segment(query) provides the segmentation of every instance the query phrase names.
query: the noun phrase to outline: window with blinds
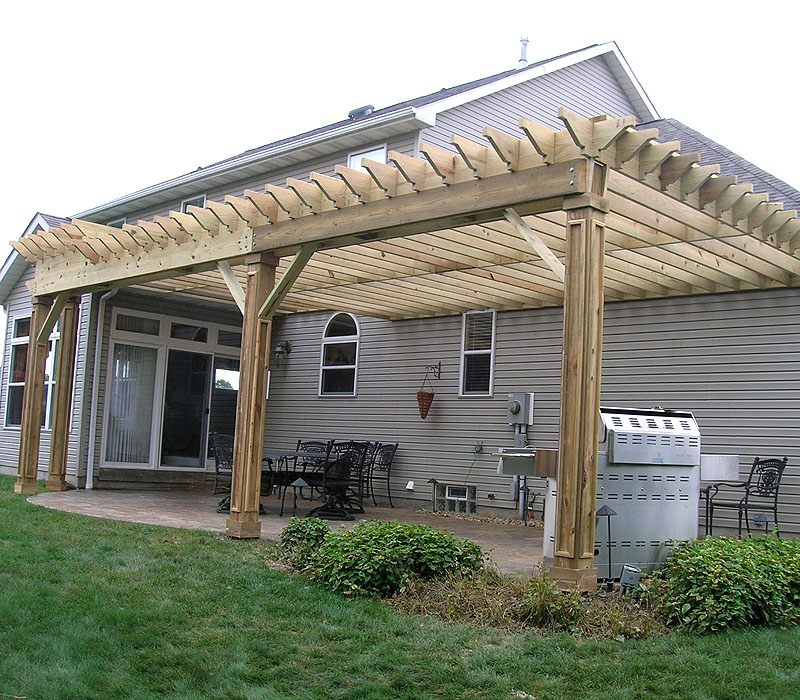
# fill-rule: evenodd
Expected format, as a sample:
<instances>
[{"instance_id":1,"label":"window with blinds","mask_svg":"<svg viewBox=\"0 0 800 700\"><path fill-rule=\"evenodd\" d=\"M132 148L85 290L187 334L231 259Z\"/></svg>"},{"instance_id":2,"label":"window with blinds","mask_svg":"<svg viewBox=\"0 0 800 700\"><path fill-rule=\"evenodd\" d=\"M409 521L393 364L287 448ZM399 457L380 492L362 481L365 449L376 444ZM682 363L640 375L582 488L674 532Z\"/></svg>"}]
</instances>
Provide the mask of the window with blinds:
<instances>
[{"instance_id":1,"label":"window with blinds","mask_svg":"<svg viewBox=\"0 0 800 700\"><path fill-rule=\"evenodd\" d=\"M495 338L495 311L486 311L484 312L467 312L463 316L460 394L466 396L491 396L493 389L493 377Z\"/></svg>"}]
</instances>

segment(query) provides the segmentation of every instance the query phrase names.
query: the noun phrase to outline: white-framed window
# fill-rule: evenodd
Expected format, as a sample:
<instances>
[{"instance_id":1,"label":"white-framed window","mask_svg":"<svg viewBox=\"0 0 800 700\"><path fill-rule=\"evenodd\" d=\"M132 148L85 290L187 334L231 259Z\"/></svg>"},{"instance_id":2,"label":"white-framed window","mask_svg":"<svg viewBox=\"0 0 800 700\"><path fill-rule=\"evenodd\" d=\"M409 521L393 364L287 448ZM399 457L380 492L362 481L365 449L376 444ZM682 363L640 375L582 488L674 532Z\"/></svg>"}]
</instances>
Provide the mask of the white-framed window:
<instances>
[{"instance_id":1,"label":"white-framed window","mask_svg":"<svg viewBox=\"0 0 800 700\"><path fill-rule=\"evenodd\" d=\"M360 337L360 331L356 318L348 313L337 313L329 319L325 327L322 340L319 391L319 396L356 396L357 374Z\"/></svg>"},{"instance_id":2,"label":"white-framed window","mask_svg":"<svg viewBox=\"0 0 800 700\"><path fill-rule=\"evenodd\" d=\"M386 161L387 148L385 144L384 145L356 152L353 152L348 155L348 167L366 172L362 165L362 159L367 159L383 163L387 162Z\"/></svg>"},{"instance_id":3,"label":"white-framed window","mask_svg":"<svg viewBox=\"0 0 800 700\"><path fill-rule=\"evenodd\" d=\"M123 217L109 222L105 225L112 227L119 228L121 229L126 222L126 217Z\"/></svg>"},{"instance_id":4,"label":"white-framed window","mask_svg":"<svg viewBox=\"0 0 800 700\"><path fill-rule=\"evenodd\" d=\"M24 387L27 368L27 360L30 337L30 317L8 319L12 327L12 336L9 341L10 351L10 361L8 377L8 389L5 413L5 425L11 427L21 427ZM49 351L45 366L45 381L44 408L42 416L42 426L46 429L50 429L52 417L54 398L56 357L58 349L59 325L58 321L49 339Z\"/></svg>"},{"instance_id":5,"label":"white-framed window","mask_svg":"<svg viewBox=\"0 0 800 700\"><path fill-rule=\"evenodd\" d=\"M462 314L462 341L459 395L464 396L493 396L494 363L496 328L496 311L473 311Z\"/></svg>"},{"instance_id":6,"label":"white-framed window","mask_svg":"<svg viewBox=\"0 0 800 700\"><path fill-rule=\"evenodd\" d=\"M204 207L206 202L206 194L201 195L184 200L181 203L181 212L186 213L189 206Z\"/></svg>"},{"instance_id":7,"label":"white-framed window","mask_svg":"<svg viewBox=\"0 0 800 700\"><path fill-rule=\"evenodd\" d=\"M435 484L434 499L434 509L437 511L470 514L475 514L477 511L477 488L473 485L454 485L439 483Z\"/></svg>"}]
</instances>

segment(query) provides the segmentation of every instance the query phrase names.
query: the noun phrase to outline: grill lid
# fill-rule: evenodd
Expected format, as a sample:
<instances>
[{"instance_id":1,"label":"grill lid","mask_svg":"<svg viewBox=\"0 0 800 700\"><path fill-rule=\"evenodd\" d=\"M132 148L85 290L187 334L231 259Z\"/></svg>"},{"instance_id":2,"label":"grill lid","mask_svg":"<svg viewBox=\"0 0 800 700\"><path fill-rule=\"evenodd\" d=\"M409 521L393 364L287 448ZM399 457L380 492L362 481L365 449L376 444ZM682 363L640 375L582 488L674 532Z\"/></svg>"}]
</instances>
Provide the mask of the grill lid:
<instances>
[{"instance_id":1,"label":"grill lid","mask_svg":"<svg viewBox=\"0 0 800 700\"><path fill-rule=\"evenodd\" d=\"M647 409L636 409L601 407L600 412L607 435L609 464L638 464L695 466L700 464L700 431L692 412L659 408Z\"/></svg>"}]
</instances>

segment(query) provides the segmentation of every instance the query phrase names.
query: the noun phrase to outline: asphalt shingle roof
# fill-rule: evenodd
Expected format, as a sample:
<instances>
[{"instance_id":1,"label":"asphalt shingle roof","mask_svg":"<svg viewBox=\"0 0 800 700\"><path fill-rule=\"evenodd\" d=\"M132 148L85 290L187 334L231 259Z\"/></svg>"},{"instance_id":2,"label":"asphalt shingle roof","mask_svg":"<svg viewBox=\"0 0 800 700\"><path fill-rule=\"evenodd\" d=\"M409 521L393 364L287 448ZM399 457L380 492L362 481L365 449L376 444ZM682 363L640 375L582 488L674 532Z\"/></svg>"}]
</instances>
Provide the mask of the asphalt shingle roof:
<instances>
[{"instance_id":1,"label":"asphalt shingle roof","mask_svg":"<svg viewBox=\"0 0 800 700\"><path fill-rule=\"evenodd\" d=\"M785 182L767 172L716 142L675 119L661 119L638 125L638 128L656 127L659 131L659 141L663 142L675 140L681 141L681 152L686 153L699 152L702 157L701 164L720 164L722 175L737 175L740 183L752 184L756 193L768 193L772 202L783 202L785 210L800 209L800 192Z\"/></svg>"}]
</instances>

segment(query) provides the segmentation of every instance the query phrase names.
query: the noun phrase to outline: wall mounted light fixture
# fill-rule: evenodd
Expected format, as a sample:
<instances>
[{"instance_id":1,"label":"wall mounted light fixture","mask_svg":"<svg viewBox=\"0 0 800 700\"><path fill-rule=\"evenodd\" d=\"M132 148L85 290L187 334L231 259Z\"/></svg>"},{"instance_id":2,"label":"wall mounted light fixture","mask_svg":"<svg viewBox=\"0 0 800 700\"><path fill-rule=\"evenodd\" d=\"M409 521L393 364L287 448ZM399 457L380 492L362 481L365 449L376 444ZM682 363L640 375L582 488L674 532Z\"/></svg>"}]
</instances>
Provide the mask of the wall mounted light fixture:
<instances>
[{"instance_id":1,"label":"wall mounted light fixture","mask_svg":"<svg viewBox=\"0 0 800 700\"><path fill-rule=\"evenodd\" d=\"M286 357L289 355L292 349L292 343L288 340L277 342L273 349L272 353L273 359L273 363L276 368L281 366Z\"/></svg>"}]
</instances>

